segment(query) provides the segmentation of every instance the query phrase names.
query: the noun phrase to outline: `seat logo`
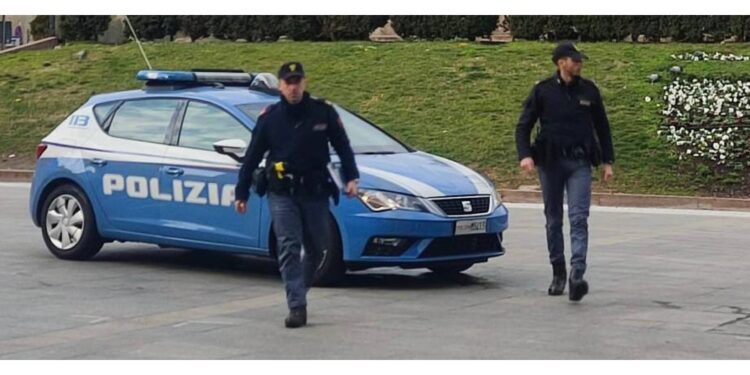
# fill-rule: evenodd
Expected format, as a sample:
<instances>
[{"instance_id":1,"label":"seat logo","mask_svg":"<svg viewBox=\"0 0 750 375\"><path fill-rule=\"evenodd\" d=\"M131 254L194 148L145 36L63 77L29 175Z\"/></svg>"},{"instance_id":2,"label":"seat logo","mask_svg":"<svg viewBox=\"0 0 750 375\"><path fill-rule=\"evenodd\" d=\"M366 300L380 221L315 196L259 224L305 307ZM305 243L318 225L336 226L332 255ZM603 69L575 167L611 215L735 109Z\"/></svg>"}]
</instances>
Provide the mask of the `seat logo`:
<instances>
[{"instance_id":1,"label":"seat logo","mask_svg":"<svg viewBox=\"0 0 750 375\"><path fill-rule=\"evenodd\" d=\"M462 201L463 211L466 213L470 213L473 211L473 207L470 201Z\"/></svg>"}]
</instances>

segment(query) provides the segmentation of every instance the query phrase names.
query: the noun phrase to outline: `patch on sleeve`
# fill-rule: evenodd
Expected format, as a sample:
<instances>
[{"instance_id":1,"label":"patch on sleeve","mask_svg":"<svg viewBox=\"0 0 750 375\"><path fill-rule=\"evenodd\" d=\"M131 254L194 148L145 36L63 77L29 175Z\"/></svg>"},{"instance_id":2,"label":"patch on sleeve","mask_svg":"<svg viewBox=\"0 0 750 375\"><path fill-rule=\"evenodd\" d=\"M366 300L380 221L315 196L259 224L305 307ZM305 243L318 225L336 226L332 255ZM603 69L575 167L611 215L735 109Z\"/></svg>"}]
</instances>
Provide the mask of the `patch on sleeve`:
<instances>
[{"instance_id":1,"label":"patch on sleeve","mask_svg":"<svg viewBox=\"0 0 750 375\"><path fill-rule=\"evenodd\" d=\"M260 113L259 116L262 116L268 112L270 108L270 106L267 106L263 108Z\"/></svg>"}]
</instances>

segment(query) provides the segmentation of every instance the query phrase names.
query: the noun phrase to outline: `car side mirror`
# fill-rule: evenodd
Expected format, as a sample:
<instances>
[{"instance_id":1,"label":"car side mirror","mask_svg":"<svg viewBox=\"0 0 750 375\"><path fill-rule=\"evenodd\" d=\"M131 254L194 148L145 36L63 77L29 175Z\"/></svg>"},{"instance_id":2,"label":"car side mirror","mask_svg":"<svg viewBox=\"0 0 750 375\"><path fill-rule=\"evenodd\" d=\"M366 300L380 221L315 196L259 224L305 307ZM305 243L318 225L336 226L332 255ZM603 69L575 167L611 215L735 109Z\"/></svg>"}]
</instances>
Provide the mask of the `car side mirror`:
<instances>
[{"instance_id":1,"label":"car side mirror","mask_svg":"<svg viewBox=\"0 0 750 375\"><path fill-rule=\"evenodd\" d=\"M215 151L220 154L229 156L230 157L238 162L242 163L244 159L245 152L246 152L247 145L244 140L238 139L226 139L214 143L213 146Z\"/></svg>"}]
</instances>

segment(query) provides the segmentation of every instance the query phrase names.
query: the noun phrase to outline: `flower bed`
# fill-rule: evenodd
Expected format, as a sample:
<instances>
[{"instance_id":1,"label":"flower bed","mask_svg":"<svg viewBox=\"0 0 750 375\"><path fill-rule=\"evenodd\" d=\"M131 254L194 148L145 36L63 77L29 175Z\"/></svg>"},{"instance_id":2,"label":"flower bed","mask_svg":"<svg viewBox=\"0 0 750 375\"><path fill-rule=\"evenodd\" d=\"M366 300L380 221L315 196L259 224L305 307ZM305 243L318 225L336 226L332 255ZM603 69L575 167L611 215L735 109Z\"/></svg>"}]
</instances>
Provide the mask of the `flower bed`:
<instances>
[{"instance_id":1,"label":"flower bed","mask_svg":"<svg viewBox=\"0 0 750 375\"><path fill-rule=\"evenodd\" d=\"M700 164L710 166L717 177L731 173L735 178L729 180L735 184L742 184L747 180L746 171L750 165L750 123L747 119L750 114L750 81L742 80L712 79L683 79L677 78L668 85L663 87L663 98L664 106L662 110L664 120L658 131L659 135L676 147L678 159L696 162Z\"/></svg>"},{"instance_id":2,"label":"flower bed","mask_svg":"<svg viewBox=\"0 0 750 375\"><path fill-rule=\"evenodd\" d=\"M717 52L712 54L710 54L700 51L696 51L694 52L690 52L677 55L671 55L672 59L676 60L697 61L715 60L716 61L750 61L750 56L737 55L731 54L725 54Z\"/></svg>"}]
</instances>

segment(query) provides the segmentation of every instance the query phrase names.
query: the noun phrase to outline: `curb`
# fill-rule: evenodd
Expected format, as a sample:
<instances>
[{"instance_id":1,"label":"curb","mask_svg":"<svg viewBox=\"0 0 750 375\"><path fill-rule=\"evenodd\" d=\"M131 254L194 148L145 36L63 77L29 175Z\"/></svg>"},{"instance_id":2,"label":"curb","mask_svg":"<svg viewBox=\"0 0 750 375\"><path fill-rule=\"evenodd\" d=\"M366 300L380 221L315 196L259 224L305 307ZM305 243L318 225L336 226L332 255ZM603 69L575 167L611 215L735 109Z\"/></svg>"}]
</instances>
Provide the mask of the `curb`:
<instances>
[{"instance_id":1,"label":"curb","mask_svg":"<svg viewBox=\"0 0 750 375\"><path fill-rule=\"evenodd\" d=\"M675 196L665 195L642 195L636 194L602 193L593 192L592 197L592 206L615 207L673 208L684 209L711 210L744 211L750 211L750 199ZM509 203L542 203L542 196L540 191L528 190L500 189L502 200ZM0 169L0 181L7 182L31 182L34 171L26 170Z\"/></svg>"},{"instance_id":2,"label":"curb","mask_svg":"<svg viewBox=\"0 0 750 375\"><path fill-rule=\"evenodd\" d=\"M29 170L0 169L0 181L7 182L31 182L33 175L33 171Z\"/></svg>"}]
</instances>

